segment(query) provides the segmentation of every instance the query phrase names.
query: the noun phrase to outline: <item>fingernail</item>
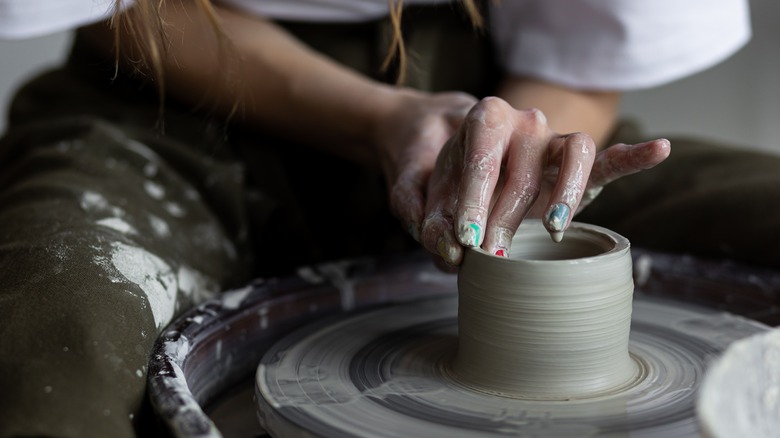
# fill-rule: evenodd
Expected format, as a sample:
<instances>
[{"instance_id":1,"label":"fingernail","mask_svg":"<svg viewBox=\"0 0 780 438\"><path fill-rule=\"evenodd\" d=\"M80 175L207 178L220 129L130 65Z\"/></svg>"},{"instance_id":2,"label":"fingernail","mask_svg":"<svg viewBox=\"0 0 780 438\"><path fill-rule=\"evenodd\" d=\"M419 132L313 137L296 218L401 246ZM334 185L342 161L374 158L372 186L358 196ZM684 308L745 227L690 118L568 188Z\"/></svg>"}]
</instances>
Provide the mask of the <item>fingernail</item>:
<instances>
[{"instance_id":1,"label":"fingernail","mask_svg":"<svg viewBox=\"0 0 780 438\"><path fill-rule=\"evenodd\" d=\"M559 203L552 206L546 216L545 221L545 226L551 233L556 232L562 232L568 221L570 210L569 206L563 203Z\"/></svg>"},{"instance_id":2,"label":"fingernail","mask_svg":"<svg viewBox=\"0 0 780 438\"><path fill-rule=\"evenodd\" d=\"M413 223L408 226L408 233L412 236L415 241L420 242L420 228L418 224L414 223Z\"/></svg>"},{"instance_id":3,"label":"fingernail","mask_svg":"<svg viewBox=\"0 0 780 438\"><path fill-rule=\"evenodd\" d=\"M479 224L474 222L470 222L465 225L459 227L459 241L465 246L475 247L479 246L482 230Z\"/></svg>"},{"instance_id":4,"label":"fingernail","mask_svg":"<svg viewBox=\"0 0 780 438\"><path fill-rule=\"evenodd\" d=\"M439 237L437 241L437 250L440 256L446 261L447 261L448 256L447 258L448 254L447 246L443 237Z\"/></svg>"},{"instance_id":5,"label":"fingernail","mask_svg":"<svg viewBox=\"0 0 780 438\"><path fill-rule=\"evenodd\" d=\"M510 248L513 235L513 232L505 228L501 227L498 227L493 230L493 235L491 241L494 242L492 249L495 255L502 257L509 257L509 248Z\"/></svg>"},{"instance_id":6,"label":"fingernail","mask_svg":"<svg viewBox=\"0 0 780 438\"><path fill-rule=\"evenodd\" d=\"M451 265L457 265L458 259L458 249L454 243L449 241L445 236L441 236L437 241L437 251L442 258L447 263Z\"/></svg>"}]
</instances>

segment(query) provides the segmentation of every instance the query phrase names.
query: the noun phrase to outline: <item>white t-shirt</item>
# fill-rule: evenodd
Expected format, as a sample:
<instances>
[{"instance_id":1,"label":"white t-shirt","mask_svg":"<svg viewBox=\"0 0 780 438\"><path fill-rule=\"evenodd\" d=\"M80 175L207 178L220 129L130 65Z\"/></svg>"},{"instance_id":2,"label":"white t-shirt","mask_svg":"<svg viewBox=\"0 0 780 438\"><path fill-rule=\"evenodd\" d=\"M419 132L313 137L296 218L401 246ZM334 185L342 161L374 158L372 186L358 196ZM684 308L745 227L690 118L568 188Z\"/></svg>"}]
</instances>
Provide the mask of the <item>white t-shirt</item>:
<instances>
[{"instance_id":1,"label":"white t-shirt","mask_svg":"<svg viewBox=\"0 0 780 438\"><path fill-rule=\"evenodd\" d=\"M656 86L707 69L731 55L748 41L751 35L747 0L504 0L490 3L491 30L501 61L509 72L537 77L572 87L590 89L629 90ZM107 18L112 13L114 0L0 0L0 38L25 38L68 29ZM359 22L386 16L388 11L387 0L214 0L247 12L276 19L324 22ZM404 4L441 3L450 0L404 0ZM134 0L123 0L124 7Z\"/></svg>"},{"instance_id":2,"label":"white t-shirt","mask_svg":"<svg viewBox=\"0 0 780 438\"><path fill-rule=\"evenodd\" d=\"M114 12L115 0L0 0L0 38L9 39L20 39L41 36L71 29L103 20L109 18ZM122 0L121 8L129 6L134 0Z\"/></svg>"}]
</instances>

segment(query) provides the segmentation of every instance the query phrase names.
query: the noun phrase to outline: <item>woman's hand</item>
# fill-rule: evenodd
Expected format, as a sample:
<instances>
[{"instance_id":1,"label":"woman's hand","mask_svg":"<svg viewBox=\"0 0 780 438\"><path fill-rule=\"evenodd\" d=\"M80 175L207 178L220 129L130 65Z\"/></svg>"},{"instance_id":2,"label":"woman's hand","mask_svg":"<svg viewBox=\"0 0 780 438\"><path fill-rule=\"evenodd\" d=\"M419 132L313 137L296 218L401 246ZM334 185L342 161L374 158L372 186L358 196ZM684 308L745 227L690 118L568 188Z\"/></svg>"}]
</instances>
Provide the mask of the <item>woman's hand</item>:
<instances>
[{"instance_id":1,"label":"woman's hand","mask_svg":"<svg viewBox=\"0 0 780 438\"><path fill-rule=\"evenodd\" d=\"M508 256L512 237L523 219L529 215L543 218L543 223L555 241L560 241L574 214L592 200L604 185L620 177L652 167L665 159L670 151L669 141L661 139L634 145L617 144L597 154L592 138L584 133L559 134L550 129L544 114L536 109L516 110L500 98L485 98L472 108L455 134L446 143L439 156L428 186L424 220L422 224L421 243L431 252L438 255L449 265L458 265L462 259L464 247L480 246L486 251L501 256Z\"/></svg>"},{"instance_id":2,"label":"woman's hand","mask_svg":"<svg viewBox=\"0 0 780 438\"><path fill-rule=\"evenodd\" d=\"M476 98L464 93L448 93L430 94L407 89L398 89L393 110L379 121L375 130L379 159L387 182L391 207L394 213L416 240L420 240L421 227L425 214L427 186L438 157L447 140L455 134L469 111L477 102Z\"/></svg>"},{"instance_id":3,"label":"woman's hand","mask_svg":"<svg viewBox=\"0 0 780 438\"><path fill-rule=\"evenodd\" d=\"M381 163L388 182L391 207L415 239L447 265L456 267L462 259L464 248L478 246L498 256L508 256L512 237L525 216L542 217L554 240L559 241L575 213L592 201L604 185L618 178L658 164L668 156L670 149L669 141L659 140L633 145L618 144L599 152L590 136L580 133L561 135L551 130L543 113L536 109L517 110L501 99L493 97L477 101L474 97L460 93L427 94L410 90L400 90L397 109L381 121L376 131Z\"/></svg>"}]
</instances>

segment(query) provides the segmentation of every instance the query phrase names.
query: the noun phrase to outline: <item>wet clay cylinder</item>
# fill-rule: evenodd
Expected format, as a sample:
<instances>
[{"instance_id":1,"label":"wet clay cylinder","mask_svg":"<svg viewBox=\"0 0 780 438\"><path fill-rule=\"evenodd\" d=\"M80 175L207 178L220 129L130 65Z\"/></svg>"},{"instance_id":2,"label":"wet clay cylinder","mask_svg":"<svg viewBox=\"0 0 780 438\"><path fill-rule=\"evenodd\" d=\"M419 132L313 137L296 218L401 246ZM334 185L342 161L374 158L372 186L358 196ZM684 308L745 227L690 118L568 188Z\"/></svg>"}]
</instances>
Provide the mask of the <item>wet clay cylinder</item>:
<instances>
[{"instance_id":1,"label":"wet clay cylinder","mask_svg":"<svg viewBox=\"0 0 780 438\"><path fill-rule=\"evenodd\" d=\"M544 400L561 400L589 398L617 391L633 382L640 371L628 352L633 290L632 264L628 240L609 229L573 222L561 243L554 243L540 221L525 220L513 239L510 258L494 256L480 249L468 249L458 275L459 306L458 311L458 351L450 367L455 379L472 388L507 397Z\"/></svg>"}]
</instances>

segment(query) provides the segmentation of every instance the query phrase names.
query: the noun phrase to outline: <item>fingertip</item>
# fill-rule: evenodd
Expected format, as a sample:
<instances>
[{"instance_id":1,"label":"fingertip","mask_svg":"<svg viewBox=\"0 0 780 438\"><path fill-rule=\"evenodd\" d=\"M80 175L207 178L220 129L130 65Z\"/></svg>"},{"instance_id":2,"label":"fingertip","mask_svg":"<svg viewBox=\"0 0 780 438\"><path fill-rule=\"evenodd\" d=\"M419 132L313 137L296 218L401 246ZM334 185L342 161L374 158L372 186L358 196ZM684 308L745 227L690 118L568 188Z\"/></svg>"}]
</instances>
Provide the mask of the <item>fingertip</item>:
<instances>
[{"instance_id":1,"label":"fingertip","mask_svg":"<svg viewBox=\"0 0 780 438\"><path fill-rule=\"evenodd\" d=\"M441 271L448 273L455 273L459 270L457 266L453 266L445 262L441 257L432 254L432 258L435 266Z\"/></svg>"},{"instance_id":2,"label":"fingertip","mask_svg":"<svg viewBox=\"0 0 780 438\"><path fill-rule=\"evenodd\" d=\"M447 263L454 266L460 265L463 255L463 247L459 244L454 235L452 222L448 220L440 214L433 214L425 219L421 232L421 238L423 246L430 252L439 256Z\"/></svg>"},{"instance_id":3,"label":"fingertip","mask_svg":"<svg viewBox=\"0 0 780 438\"><path fill-rule=\"evenodd\" d=\"M660 154L661 155L662 155L664 159L670 155L671 151L671 141L665 138L661 138L657 140L658 147Z\"/></svg>"},{"instance_id":4,"label":"fingertip","mask_svg":"<svg viewBox=\"0 0 780 438\"><path fill-rule=\"evenodd\" d=\"M466 247L479 247L482 241L482 228L479 223L467 221L458 225L457 239L460 244Z\"/></svg>"},{"instance_id":5,"label":"fingertip","mask_svg":"<svg viewBox=\"0 0 780 438\"><path fill-rule=\"evenodd\" d=\"M514 234L514 230L504 227L496 226L488 231L483 248L489 253L499 257L509 257L511 244Z\"/></svg>"},{"instance_id":6,"label":"fingertip","mask_svg":"<svg viewBox=\"0 0 780 438\"><path fill-rule=\"evenodd\" d=\"M443 261L452 266L458 266L462 260L463 254L463 247L457 243L450 233L444 233L439 238L436 245L438 255L443 259Z\"/></svg>"},{"instance_id":7,"label":"fingertip","mask_svg":"<svg viewBox=\"0 0 780 438\"><path fill-rule=\"evenodd\" d=\"M664 138L659 138L657 139L638 144L637 146L641 146L648 147L654 151L658 154L664 154L662 153L668 154L671 149L671 143L668 139Z\"/></svg>"},{"instance_id":8,"label":"fingertip","mask_svg":"<svg viewBox=\"0 0 780 438\"><path fill-rule=\"evenodd\" d=\"M643 152L639 155L641 162L635 164L640 169L647 170L663 162L671 154L671 144L669 140L664 138L660 138L643 144Z\"/></svg>"}]
</instances>

